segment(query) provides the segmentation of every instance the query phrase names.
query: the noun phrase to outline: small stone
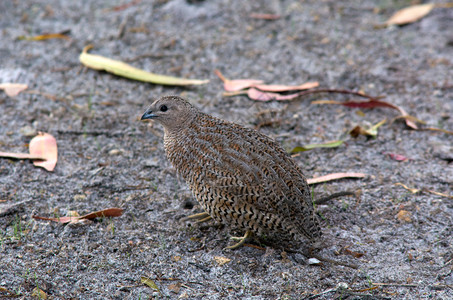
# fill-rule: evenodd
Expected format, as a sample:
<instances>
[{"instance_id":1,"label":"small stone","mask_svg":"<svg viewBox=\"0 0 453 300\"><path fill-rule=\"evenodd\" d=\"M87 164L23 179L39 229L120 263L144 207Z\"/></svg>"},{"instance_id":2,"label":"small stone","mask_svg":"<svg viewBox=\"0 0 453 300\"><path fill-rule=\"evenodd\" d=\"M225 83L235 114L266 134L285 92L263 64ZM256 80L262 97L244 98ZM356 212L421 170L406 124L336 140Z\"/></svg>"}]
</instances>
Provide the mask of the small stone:
<instances>
[{"instance_id":1,"label":"small stone","mask_svg":"<svg viewBox=\"0 0 453 300\"><path fill-rule=\"evenodd\" d=\"M28 137L32 137L37 135L37 133L36 129L32 128L32 127L27 125L19 129L19 132L24 136Z\"/></svg>"},{"instance_id":2,"label":"small stone","mask_svg":"<svg viewBox=\"0 0 453 300\"><path fill-rule=\"evenodd\" d=\"M109 155L112 156L119 155L123 153L125 151L121 149L113 149L109 151Z\"/></svg>"},{"instance_id":3,"label":"small stone","mask_svg":"<svg viewBox=\"0 0 453 300\"><path fill-rule=\"evenodd\" d=\"M86 199L87 196L83 194L76 194L78 195L74 195L73 200L79 202L77 201L82 201Z\"/></svg>"}]
</instances>

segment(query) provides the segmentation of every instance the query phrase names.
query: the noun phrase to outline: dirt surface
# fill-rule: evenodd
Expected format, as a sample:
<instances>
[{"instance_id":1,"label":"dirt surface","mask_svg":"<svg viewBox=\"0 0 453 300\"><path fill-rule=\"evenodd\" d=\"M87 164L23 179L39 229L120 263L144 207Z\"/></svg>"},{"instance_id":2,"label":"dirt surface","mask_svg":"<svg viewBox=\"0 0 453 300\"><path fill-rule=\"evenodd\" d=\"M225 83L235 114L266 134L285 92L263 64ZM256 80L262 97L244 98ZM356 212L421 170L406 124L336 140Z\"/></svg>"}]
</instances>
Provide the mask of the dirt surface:
<instances>
[{"instance_id":1,"label":"dirt surface","mask_svg":"<svg viewBox=\"0 0 453 300\"><path fill-rule=\"evenodd\" d=\"M0 296L16 295L20 298L30 298L37 286L52 299L139 299L156 298L211 299L319 299L453 299L453 199L426 192L413 194L396 183L419 189L427 189L452 195L453 179L453 137L443 132L410 130L401 119L390 123L399 113L388 108L359 111L341 106L310 104L312 100L343 100L352 98L339 95L310 96L290 102L255 102L244 96L222 97L222 84L213 71L219 68L227 78L261 78L268 83L293 84L319 80L321 87L360 90L400 106L428 124L422 126L453 130L453 9L437 8L419 22L402 27L374 28L400 8L409 5L411 1L141 1L116 12L111 8L129 1L0 1L0 82L28 83L29 90L12 99L0 92L0 151L26 152L28 143L37 130L53 134L58 142L59 160L54 172L48 172L27 162L0 158ZM336 172L362 172L369 175L361 180L346 179L313 186L314 199L346 189L361 195L336 199L315 208L322 218L325 245L322 256L359 265L359 270L330 264L308 265L308 258L254 242L235 251L225 249L232 234L242 234L211 223L198 225L181 219L202 210L164 156L162 128L156 124L139 122L139 117L154 98L170 94L182 95L207 113L251 127L267 123L260 131L277 139L285 148L340 139L348 140L342 147L301 152L294 158L309 178ZM207 85L189 88L166 87L133 81L83 67L77 60L82 48L93 43L92 53L118 59L154 73L211 80ZM112 206L126 209L121 217L67 225L32 219L32 215L61 217L74 210L82 214ZM357 125L375 124L387 118L376 138L350 138L347 132ZM68 30L71 40L28 41L18 38ZM249 18L250 13L266 13L282 15L277 21ZM153 279L159 291L140 283L141 276ZM395 161L385 153L398 153L411 159L404 162Z\"/></svg>"}]
</instances>

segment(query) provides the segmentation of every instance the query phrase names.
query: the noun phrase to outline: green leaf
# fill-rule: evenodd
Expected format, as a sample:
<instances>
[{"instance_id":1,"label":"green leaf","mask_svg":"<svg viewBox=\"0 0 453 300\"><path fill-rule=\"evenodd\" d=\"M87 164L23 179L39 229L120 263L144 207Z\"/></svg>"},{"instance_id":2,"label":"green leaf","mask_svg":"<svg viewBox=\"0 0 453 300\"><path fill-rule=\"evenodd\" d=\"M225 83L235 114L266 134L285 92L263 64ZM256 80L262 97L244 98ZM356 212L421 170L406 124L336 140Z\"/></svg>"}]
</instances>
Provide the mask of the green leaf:
<instances>
[{"instance_id":1,"label":"green leaf","mask_svg":"<svg viewBox=\"0 0 453 300\"><path fill-rule=\"evenodd\" d=\"M158 287L155 283L154 281L147 277L141 277L141 283L144 284L157 291L160 292L159 288Z\"/></svg>"},{"instance_id":2,"label":"green leaf","mask_svg":"<svg viewBox=\"0 0 453 300\"><path fill-rule=\"evenodd\" d=\"M321 144L312 144L301 146L296 147L291 150L290 153L296 153L314 149L317 148L333 148L338 147L343 144L344 141L342 140L335 140L337 141L333 141Z\"/></svg>"}]
</instances>

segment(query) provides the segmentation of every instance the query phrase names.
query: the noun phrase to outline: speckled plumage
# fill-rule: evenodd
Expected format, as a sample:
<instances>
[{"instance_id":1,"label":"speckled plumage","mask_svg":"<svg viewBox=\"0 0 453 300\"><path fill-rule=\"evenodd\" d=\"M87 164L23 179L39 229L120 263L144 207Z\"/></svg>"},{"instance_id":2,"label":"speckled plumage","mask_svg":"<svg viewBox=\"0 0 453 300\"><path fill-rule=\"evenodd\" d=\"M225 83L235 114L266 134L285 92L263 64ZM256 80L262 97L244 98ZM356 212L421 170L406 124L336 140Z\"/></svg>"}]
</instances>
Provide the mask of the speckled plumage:
<instances>
[{"instance_id":1,"label":"speckled plumage","mask_svg":"<svg viewBox=\"0 0 453 300\"><path fill-rule=\"evenodd\" d=\"M189 186L195 197L208 214L216 220L230 227L252 232L259 235L282 235L297 239L304 237L313 242L321 236L320 225L314 213L308 185L302 172L289 155L272 139L254 130L213 117L200 111L185 100L176 96L167 96L159 99L152 104L141 119L154 119L164 126L164 143L167 157Z\"/></svg>"}]
</instances>

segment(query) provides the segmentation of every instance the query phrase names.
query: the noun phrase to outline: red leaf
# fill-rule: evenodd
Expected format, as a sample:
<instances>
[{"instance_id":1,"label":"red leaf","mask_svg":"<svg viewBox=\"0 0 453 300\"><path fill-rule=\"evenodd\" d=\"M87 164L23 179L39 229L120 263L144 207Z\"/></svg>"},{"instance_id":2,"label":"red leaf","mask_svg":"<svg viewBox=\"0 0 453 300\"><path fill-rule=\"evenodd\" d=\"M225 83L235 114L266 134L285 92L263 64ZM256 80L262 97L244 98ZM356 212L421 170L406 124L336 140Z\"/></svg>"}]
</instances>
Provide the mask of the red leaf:
<instances>
[{"instance_id":1,"label":"red leaf","mask_svg":"<svg viewBox=\"0 0 453 300\"><path fill-rule=\"evenodd\" d=\"M36 216L31 216L35 219L45 220L57 222L62 223L67 223L72 222L74 223L84 219L93 219L99 217L114 217L121 216L124 210L125 209L117 208L110 208L106 209L87 214L83 216L68 216L56 218L51 218Z\"/></svg>"},{"instance_id":2,"label":"red leaf","mask_svg":"<svg viewBox=\"0 0 453 300\"><path fill-rule=\"evenodd\" d=\"M314 101L311 103L320 104L335 104L342 105L347 107L356 108L370 108L383 107L395 109L399 111L401 115L401 116L405 117L405 121L407 125L411 128L416 129L418 129L417 125L411 120L409 119L416 119L411 117L407 119L407 116L409 116L404 109L400 107L390 103L378 100L374 100L373 99L363 102L349 101L345 102L331 101Z\"/></svg>"},{"instance_id":3,"label":"red leaf","mask_svg":"<svg viewBox=\"0 0 453 300\"><path fill-rule=\"evenodd\" d=\"M383 154L387 155L392 159L398 161L406 161L410 159L402 155L393 153L383 152Z\"/></svg>"}]
</instances>

